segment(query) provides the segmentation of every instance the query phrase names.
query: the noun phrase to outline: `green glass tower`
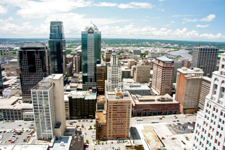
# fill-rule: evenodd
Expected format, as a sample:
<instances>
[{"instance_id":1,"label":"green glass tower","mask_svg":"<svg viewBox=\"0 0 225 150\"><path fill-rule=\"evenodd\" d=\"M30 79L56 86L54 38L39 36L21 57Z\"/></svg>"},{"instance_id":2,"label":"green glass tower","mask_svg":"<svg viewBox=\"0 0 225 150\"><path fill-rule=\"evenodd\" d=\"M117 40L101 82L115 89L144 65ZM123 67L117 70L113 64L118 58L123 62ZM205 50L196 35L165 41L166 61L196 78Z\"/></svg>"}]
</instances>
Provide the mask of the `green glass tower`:
<instances>
[{"instance_id":1,"label":"green glass tower","mask_svg":"<svg viewBox=\"0 0 225 150\"><path fill-rule=\"evenodd\" d=\"M100 64L101 62L101 33L95 25L91 22L85 29L85 31L82 31L82 72L83 86L83 90L87 90L91 89L96 88L96 64Z\"/></svg>"}]
</instances>

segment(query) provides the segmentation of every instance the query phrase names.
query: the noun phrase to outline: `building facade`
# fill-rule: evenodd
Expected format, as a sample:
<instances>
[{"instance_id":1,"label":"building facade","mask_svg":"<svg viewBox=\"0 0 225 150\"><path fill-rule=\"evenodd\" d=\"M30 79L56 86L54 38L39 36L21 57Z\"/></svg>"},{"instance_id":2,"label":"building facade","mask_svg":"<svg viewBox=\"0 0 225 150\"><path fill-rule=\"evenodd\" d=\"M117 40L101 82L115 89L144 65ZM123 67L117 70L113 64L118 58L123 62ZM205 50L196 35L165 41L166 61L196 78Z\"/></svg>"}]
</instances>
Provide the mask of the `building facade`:
<instances>
[{"instance_id":1,"label":"building facade","mask_svg":"<svg viewBox=\"0 0 225 150\"><path fill-rule=\"evenodd\" d=\"M54 136L59 137L63 135L64 134L66 121L65 108L63 90L63 75L61 74L52 74L54 75L50 75L39 82L31 91L32 98L33 104L34 120L37 138L37 139L42 140L51 140Z\"/></svg>"},{"instance_id":2,"label":"building facade","mask_svg":"<svg viewBox=\"0 0 225 150\"><path fill-rule=\"evenodd\" d=\"M167 93L171 95L172 95L173 83L174 69L173 60L169 59L168 58L163 56L163 57L156 58L156 59L153 65L153 73L152 84L152 88L160 95L165 95Z\"/></svg>"},{"instance_id":3,"label":"building facade","mask_svg":"<svg viewBox=\"0 0 225 150\"><path fill-rule=\"evenodd\" d=\"M204 110L205 100L206 96L209 94L211 83L211 78L204 76L202 78L201 87L200 96L199 98L198 109L203 110Z\"/></svg>"},{"instance_id":4,"label":"building facade","mask_svg":"<svg viewBox=\"0 0 225 150\"><path fill-rule=\"evenodd\" d=\"M85 118L95 118L96 104L96 100L97 98L96 93L92 93L88 91L74 91L68 96L69 100L69 103L70 119Z\"/></svg>"},{"instance_id":5,"label":"building facade","mask_svg":"<svg viewBox=\"0 0 225 150\"><path fill-rule=\"evenodd\" d=\"M50 24L50 31L49 44L50 54L51 70L51 74L53 73L66 74L66 41L64 35L64 31L63 22L61 21L51 21Z\"/></svg>"},{"instance_id":6,"label":"building facade","mask_svg":"<svg viewBox=\"0 0 225 150\"><path fill-rule=\"evenodd\" d=\"M124 82L123 85L123 89L124 91L128 91L130 94L145 95L150 95L150 91L151 91L147 84L133 83L128 83Z\"/></svg>"},{"instance_id":7,"label":"building facade","mask_svg":"<svg viewBox=\"0 0 225 150\"><path fill-rule=\"evenodd\" d=\"M204 46L200 47L196 47L193 49L192 62L191 66L193 67L200 68L204 71L204 76L212 77L211 76L213 71L216 71L216 67L217 63L218 53L219 49L214 46Z\"/></svg>"},{"instance_id":8,"label":"building facade","mask_svg":"<svg viewBox=\"0 0 225 150\"><path fill-rule=\"evenodd\" d=\"M92 23L90 23L85 29L85 31L82 31L82 68L83 90L88 90L94 87L96 88L96 65L101 63L101 33L96 26Z\"/></svg>"},{"instance_id":9,"label":"building facade","mask_svg":"<svg viewBox=\"0 0 225 150\"><path fill-rule=\"evenodd\" d=\"M96 71L97 87L97 94L104 95L105 91L105 81L107 78L107 66L104 64L97 64L96 69L97 69Z\"/></svg>"},{"instance_id":10,"label":"building facade","mask_svg":"<svg viewBox=\"0 0 225 150\"><path fill-rule=\"evenodd\" d=\"M219 71L217 71L213 72L211 83L210 91L208 95L206 96L204 110L198 112L197 117L194 134L194 140L192 149L195 150L203 149L208 150L221 150L225 148L225 140L224 142L225 134L225 82L225 67L224 69L225 61L225 56L224 52L221 56Z\"/></svg>"},{"instance_id":11,"label":"building facade","mask_svg":"<svg viewBox=\"0 0 225 150\"><path fill-rule=\"evenodd\" d=\"M196 112L198 108L198 104L200 95L201 83L201 76L202 78L204 71L203 73L202 69L196 68L189 69L185 67L181 67L183 68L177 69L177 75L176 94L175 98L180 104L180 109L181 113L189 113Z\"/></svg>"},{"instance_id":12,"label":"building facade","mask_svg":"<svg viewBox=\"0 0 225 150\"><path fill-rule=\"evenodd\" d=\"M28 43L24 43L24 44L20 49L18 52L19 56L20 76L21 87L23 99L24 102L32 102L31 100L31 96L30 91L38 82L42 80L42 78L48 76L50 72L49 61L49 51L47 47L44 43L39 43L32 42Z\"/></svg>"},{"instance_id":13,"label":"building facade","mask_svg":"<svg viewBox=\"0 0 225 150\"><path fill-rule=\"evenodd\" d=\"M105 90L108 91L114 91L116 87L117 88L122 88L122 71L119 63L118 62L116 55L116 53L112 53L112 55L110 63L107 67L107 80L105 82L105 86L106 86Z\"/></svg>"},{"instance_id":14,"label":"building facade","mask_svg":"<svg viewBox=\"0 0 225 150\"><path fill-rule=\"evenodd\" d=\"M122 92L121 90L117 89L116 88L115 92L107 92L106 94L106 98L107 102L105 111L97 111L96 114L96 140L114 140L122 138L122 139L131 137L130 136L129 131L130 127L131 109L131 97L129 93L130 92Z\"/></svg>"},{"instance_id":15,"label":"building facade","mask_svg":"<svg viewBox=\"0 0 225 150\"><path fill-rule=\"evenodd\" d=\"M131 95L132 101L132 115L133 117L142 116L152 116L163 115L180 114L179 106L179 102L178 102L171 97L171 96L167 94L163 96L155 96L147 95L143 96L137 95Z\"/></svg>"},{"instance_id":16,"label":"building facade","mask_svg":"<svg viewBox=\"0 0 225 150\"><path fill-rule=\"evenodd\" d=\"M133 71L132 70L134 79L135 82L144 83L148 83L150 79L150 74L151 66L149 65L136 65L138 66L134 66L132 67Z\"/></svg>"}]
</instances>

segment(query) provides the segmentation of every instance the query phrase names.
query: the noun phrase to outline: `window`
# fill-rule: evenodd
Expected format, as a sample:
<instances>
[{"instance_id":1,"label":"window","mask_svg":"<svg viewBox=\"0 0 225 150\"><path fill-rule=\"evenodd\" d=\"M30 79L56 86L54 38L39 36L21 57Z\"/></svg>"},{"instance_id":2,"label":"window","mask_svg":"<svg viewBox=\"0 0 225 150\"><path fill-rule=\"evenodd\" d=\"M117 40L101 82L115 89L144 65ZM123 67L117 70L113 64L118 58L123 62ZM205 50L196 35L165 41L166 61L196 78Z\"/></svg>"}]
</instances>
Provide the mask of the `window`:
<instances>
[{"instance_id":1,"label":"window","mask_svg":"<svg viewBox=\"0 0 225 150\"><path fill-rule=\"evenodd\" d=\"M216 93L218 85L214 84L214 95L216 95Z\"/></svg>"}]
</instances>

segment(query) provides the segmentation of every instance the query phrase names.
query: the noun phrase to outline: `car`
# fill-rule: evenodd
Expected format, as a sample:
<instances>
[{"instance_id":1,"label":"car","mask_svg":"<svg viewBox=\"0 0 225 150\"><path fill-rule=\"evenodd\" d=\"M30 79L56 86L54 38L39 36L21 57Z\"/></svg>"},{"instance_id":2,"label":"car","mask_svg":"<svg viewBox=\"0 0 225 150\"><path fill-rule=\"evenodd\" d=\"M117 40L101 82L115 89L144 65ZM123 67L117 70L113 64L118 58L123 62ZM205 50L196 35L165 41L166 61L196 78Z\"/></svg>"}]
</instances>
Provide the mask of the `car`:
<instances>
[{"instance_id":1,"label":"car","mask_svg":"<svg viewBox=\"0 0 225 150\"><path fill-rule=\"evenodd\" d=\"M176 121L179 122L179 120Z\"/></svg>"},{"instance_id":2,"label":"car","mask_svg":"<svg viewBox=\"0 0 225 150\"><path fill-rule=\"evenodd\" d=\"M82 121L85 122L85 120Z\"/></svg>"},{"instance_id":3,"label":"car","mask_svg":"<svg viewBox=\"0 0 225 150\"><path fill-rule=\"evenodd\" d=\"M81 120L78 120L78 122L81 122Z\"/></svg>"},{"instance_id":4,"label":"car","mask_svg":"<svg viewBox=\"0 0 225 150\"><path fill-rule=\"evenodd\" d=\"M6 133L6 131L3 131L3 133Z\"/></svg>"},{"instance_id":5,"label":"car","mask_svg":"<svg viewBox=\"0 0 225 150\"><path fill-rule=\"evenodd\" d=\"M177 125L181 125L181 123L177 123Z\"/></svg>"},{"instance_id":6,"label":"car","mask_svg":"<svg viewBox=\"0 0 225 150\"><path fill-rule=\"evenodd\" d=\"M7 141L3 141L3 144L7 143L5 142Z\"/></svg>"},{"instance_id":7,"label":"car","mask_svg":"<svg viewBox=\"0 0 225 150\"><path fill-rule=\"evenodd\" d=\"M21 126L23 125L18 125Z\"/></svg>"},{"instance_id":8,"label":"car","mask_svg":"<svg viewBox=\"0 0 225 150\"><path fill-rule=\"evenodd\" d=\"M15 143L15 141L11 141L11 143Z\"/></svg>"},{"instance_id":9,"label":"car","mask_svg":"<svg viewBox=\"0 0 225 150\"><path fill-rule=\"evenodd\" d=\"M193 124L191 122L187 122L189 124Z\"/></svg>"},{"instance_id":10,"label":"car","mask_svg":"<svg viewBox=\"0 0 225 150\"><path fill-rule=\"evenodd\" d=\"M1 134L3 132L1 131L0 131Z\"/></svg>"},{"instance_id":11,"label":"car","mask_svg":"<svg viewBox=\"0 0 225 150\"><path fill-rule=\"evenodd\" d=\"M92 120L89 122L94 122Z\"/></svg>"},{"instance_id":12,"label":"car","mask_svg":"<svg viewBox=\"0 0 225 150\"><path fill-rule=\"evenodd\" d=\"M176 120L173 120L173 122L176 122Z\"/></svg>"}]
</instances>

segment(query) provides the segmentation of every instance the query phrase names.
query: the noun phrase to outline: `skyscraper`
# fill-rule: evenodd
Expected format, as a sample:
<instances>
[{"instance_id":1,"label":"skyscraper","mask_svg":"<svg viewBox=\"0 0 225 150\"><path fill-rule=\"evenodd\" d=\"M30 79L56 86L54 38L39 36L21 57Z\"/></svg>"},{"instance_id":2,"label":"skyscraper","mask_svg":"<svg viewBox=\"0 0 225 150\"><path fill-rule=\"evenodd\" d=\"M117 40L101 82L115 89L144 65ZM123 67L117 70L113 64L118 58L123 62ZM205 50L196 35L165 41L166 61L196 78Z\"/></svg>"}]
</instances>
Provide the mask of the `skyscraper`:
<instances>
[{"instance_id":1,"label":"skyscraper","mask_svg":"<svg viewBox=\"0 0 225 150\"><path fill-rule=\"evenodd\" d=\"M47 76L48 74L49 76L49 51L46 45L43 43L28 42L23 45L18 52L19 56L18 55L19 62L21 87L22 91L23 101L26 102L31 102L31 96L30 91L38 82L42 80L42 78Z\"/></svg>"},{"instance_id":2,"label":"skyscraper","mask_svg":"<svg viewBox=\"0 0 225 150\"><path fill-rule=\"evenodd\" d=\"M217 60L218 56L218 48L217 48L214 46L204 46L200 47L196 47L193 49L192 62L191 66L193 67L200 68L204 71L204 76L212 77L211 76L213 71L216 71Z\"/></svg>"},{"instance_id":3,"label":"skyscraper","mask_svg":"<svg viewBox=\"0 0 225 150\"><path fill-rule=\"evenodd\" d=\"M37 139L51 140L54 136L59 137L63 135L64 134L66 121L65 112L64 98L63 89L63 75L61 74L52 74L40 81L31 91L32 98L33 104L34 117L35 127L37 135Z\"/></svg>"},{"instance_id":4,"label":"skyscraper","mask_svg":"<svg viewBox=\"0 0 225 150\"><path fill-rule=\"evenodd\" d=\"M97 69L96 72L97 88L97 94L100 95L104 95L105 91L105 81L107 78L107 66L104 64L97 64L96 69Z\"/></svg>"},{"instance_id":5,"label":"skyscraper","mask_svg":"<svg viewBox=\"0 0 225 150\"><path fill-rule=\"evenodd\" d=\"M225 54L224 52L221 56L219 71L217 71L213 72L213 75L211 81L211 87L209 93L205 98L205 102L204 111L199 111L196 118L197 118L195 127L193 147L192 149L195 150L203 149L206 150L220 150L224 149L225 140L224 142L225 134L225 82Z\"/></svg>"},{"instance_id":6,"label":"skyscraper","mask_svg":"<svg viewBox=\"0 0 225 150\"><path fill-rule=\"evenodd\" d=\"M156 59L153 65L153 71L152 86L155 91L156 89L156 93L157 91L159 95L165 95L167 93L171 95L172 95L173 81L174 71L174 67L173 60L172 60L168 58L163 56Z\"/></svg>"},{"instance_id":7,"label":"skyscraper","mask_svg":"<svg viewBox=\"0 0 225 150\"><path fill-rule=\"evenodd\" d=\"M66 74L66 43L65 39L64 34L63 22L61 21L51 21L50 24L50 29L49 46L50 51L51 69L51 74L54 73Z\"/></svg>"},{"instance_id":8,"label":"skyscraper","mask_svg":"<svg viewBox=\"0 0 225 150\"><path fill-rule=\"evenodd\" d=\"M101 33L95 25L91 22L85 29L85 31L82 31L82 72L83 86L83 90L87 90L92 88L93 87L97 88L96 87L96 64L100 64L101 62Z\"/></svg>"},{"instance_id":9,"label":"skyscraper","mask_svg":"<svg viewBox=\"0 0 225 150\"><path fill-rule=\"evenodd\" d=\"M107 68L107 80L105 81L106 91L114 91L115 89L116 88L120 88L118 89L122 88L123 83L122 80L122 71L119 63L118 62L116 55L116 53L112 53L111 60L109 66Z\"/></svg>"}]
</instances>

